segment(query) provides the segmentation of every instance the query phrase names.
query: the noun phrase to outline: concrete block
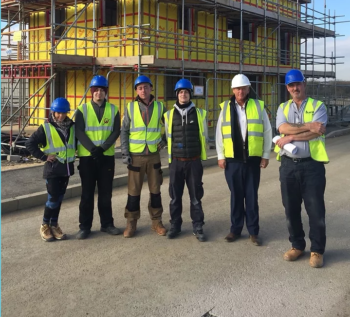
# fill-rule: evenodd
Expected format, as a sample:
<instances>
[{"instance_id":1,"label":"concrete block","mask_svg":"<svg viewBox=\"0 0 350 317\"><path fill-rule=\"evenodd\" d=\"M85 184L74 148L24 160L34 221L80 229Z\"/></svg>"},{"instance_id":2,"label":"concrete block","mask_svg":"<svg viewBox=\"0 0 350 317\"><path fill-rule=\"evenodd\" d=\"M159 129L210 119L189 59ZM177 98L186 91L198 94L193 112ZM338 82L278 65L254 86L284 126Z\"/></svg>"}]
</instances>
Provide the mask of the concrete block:
<instances>
[{"instance_id":1,"label":"concrete block","mask_svg":"<svg viewBox=\"0 0 350 317\"><path fill-rule=\"evenodd\" d=\"M21 156L17 155L7 155L7 159L8 161L17 162L21 160Z\"/></svg>"},{"instance_id":2,"label":"concrete block","mask_svg":"<svg viewBox=\"0 0 350 317\"><path fill-rule=\"evenodd\" d=\"M10 198L8 199L3 199L1 202L1 214L4 214L19 210L18 209L18 200L15 198Z\"/></svg>"},{"instance_id":3,"label":"concrete block","mask_svg":"<svg viewBox=\"0 0 350 317\"><path fill-rule=\"evenodd\" d=\"M48 195L46 191L42 191L44 192L38 192L33 194L27 195L25 195L17 197L18 201L18 209L25 209L37 206L42 205L44 206L47 200L47 195Z\"/></svg>"}]
</instances>

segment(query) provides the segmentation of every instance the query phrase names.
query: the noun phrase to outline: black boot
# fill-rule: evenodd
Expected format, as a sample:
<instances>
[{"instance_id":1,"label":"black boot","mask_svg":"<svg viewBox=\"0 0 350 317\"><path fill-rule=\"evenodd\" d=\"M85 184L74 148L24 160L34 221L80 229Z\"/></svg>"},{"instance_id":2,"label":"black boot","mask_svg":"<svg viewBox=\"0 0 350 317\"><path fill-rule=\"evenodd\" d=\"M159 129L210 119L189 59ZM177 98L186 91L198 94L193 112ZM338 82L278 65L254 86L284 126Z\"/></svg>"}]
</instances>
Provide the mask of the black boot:
<instances>
[{"instance_id":1,"label":"black boot","mask_svg":"<svg viewBox=\"0 0 350 317\"><path fill-rule=\"evenodd\" d=\"M200 242L204 242L206 241L206 237L203 231L203 228L202 227L198 227L193 229L193 234Z\"/></svg>"},{"instance_id":2,"label":"black boot","mask_svg":"<svg viewBox=\"0 0 350 317\"><path fill-rule=\"evenodd\" d=\"M181 233L181 227L178 226L174 224L171 224L171 227L167 234L167 236L169 239L173 239L174 238Z\"/></svg>"}]
</instances>

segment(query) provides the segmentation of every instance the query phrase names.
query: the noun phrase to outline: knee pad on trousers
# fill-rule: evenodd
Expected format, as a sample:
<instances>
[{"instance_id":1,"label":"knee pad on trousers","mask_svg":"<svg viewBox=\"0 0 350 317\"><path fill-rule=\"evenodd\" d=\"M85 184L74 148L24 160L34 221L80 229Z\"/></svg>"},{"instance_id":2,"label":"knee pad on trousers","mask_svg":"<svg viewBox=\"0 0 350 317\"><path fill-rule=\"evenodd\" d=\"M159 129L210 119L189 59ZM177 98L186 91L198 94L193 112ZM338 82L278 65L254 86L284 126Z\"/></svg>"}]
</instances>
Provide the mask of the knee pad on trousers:
<instances>
[{"instance_id":1,"label":"knee pad on trousers","mask_svg":"<svg viewBox=\"0 0 350 317\"><path fill-rule=\"evenodd\" d=\"M59 207L61 203L61 202L57 200L58 201L52 201L52 199L48 200L46 203L46 207L50 208L51 209L55 209Z\"/></svg>"},{"instance_id":2,"label":"knee pad on trousers","mask_svg":"<svg viewBox=\"0 0 350 317\"><path fill-rule=\"evenodd\" d=\"M127 206L126 204L126 209L131 212L138 211L140 210L140 196L134 196L128 195Z\"/></svg>"},{"instance_id":3,"label":"knee pad on trousers","mask_svg":"<svg viewBox=\"0 0 350 317\"><path fill-rule=\"evenodd\" d=\"M159 194L151 194L153 193L150 194L151 206L153 208L158 208L162 207L161 196L160 192Z\"/></svg>"}]
</instances>

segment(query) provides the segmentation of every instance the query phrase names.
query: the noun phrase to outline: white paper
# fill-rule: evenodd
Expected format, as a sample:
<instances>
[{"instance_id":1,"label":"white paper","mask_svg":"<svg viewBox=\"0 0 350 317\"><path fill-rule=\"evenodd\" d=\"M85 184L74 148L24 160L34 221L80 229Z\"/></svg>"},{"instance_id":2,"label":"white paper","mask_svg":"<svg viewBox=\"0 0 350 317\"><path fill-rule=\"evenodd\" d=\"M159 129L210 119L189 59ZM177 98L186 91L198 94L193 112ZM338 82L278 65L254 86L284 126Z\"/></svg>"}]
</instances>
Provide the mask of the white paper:
<instances>
[{"instance_id":1,"label":"white paper","mask_svg":"<svg viewBox=\"0 0 350 317\"><path fill-rule=\"evenodd\" d=\"M297 147L290 143L288 143L284 145L283 149L294 155L297 153ZM275 143L281 138L280 136L276 136L273 138L273 142Z\"/></svg>"}]
</instances>

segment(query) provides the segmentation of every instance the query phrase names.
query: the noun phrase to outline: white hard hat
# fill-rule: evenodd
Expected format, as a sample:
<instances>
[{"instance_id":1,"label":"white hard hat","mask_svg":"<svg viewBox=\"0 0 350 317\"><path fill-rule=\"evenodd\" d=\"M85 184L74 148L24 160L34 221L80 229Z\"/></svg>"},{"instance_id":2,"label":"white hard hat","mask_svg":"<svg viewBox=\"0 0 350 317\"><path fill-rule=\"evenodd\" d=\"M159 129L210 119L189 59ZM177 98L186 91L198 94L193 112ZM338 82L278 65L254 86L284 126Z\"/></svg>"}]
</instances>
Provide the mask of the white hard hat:
<instances>
[{"instance_id":1,"label":"white hard hat","mask_svg":"<svg viewBox=\"0 0 350 317\"><path fill-rule=\"evenodd\" d=\"M233 77L231 85L231 88L234 88L246 86L251 86L251 84L249 80L245 75L241 74L237 74L237 75Z\"/></svg>"}]
</instances>

